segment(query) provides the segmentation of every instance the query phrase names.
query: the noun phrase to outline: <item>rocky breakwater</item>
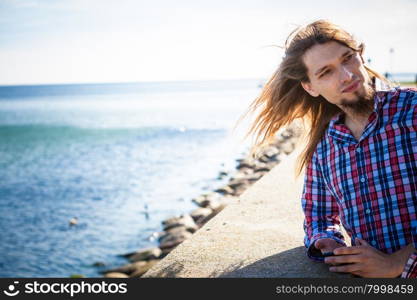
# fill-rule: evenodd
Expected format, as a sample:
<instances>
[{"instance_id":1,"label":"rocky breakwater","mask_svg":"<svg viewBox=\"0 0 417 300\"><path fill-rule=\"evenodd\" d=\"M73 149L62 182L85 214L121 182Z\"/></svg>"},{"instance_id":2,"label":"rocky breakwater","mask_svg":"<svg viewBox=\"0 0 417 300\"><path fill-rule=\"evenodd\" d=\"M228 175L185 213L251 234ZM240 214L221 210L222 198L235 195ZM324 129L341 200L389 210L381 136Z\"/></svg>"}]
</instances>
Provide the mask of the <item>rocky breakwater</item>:
<instances>
[{"instance_id":1,"label":"rocky breakwater","mask_svg":"<svg viewBox=\"0 0 417 300\"><path fill-rule=\"evenodd\" d=\"M292 124L277 134L275 141L265 148L256 159L249 157L237 159L237 164L235 172L232 175L222 170L219 174L219 180L225 176L230 176L228 183L211 192L202 194L191 201L197 205L197 208L187 214L185 214L162 221L162 231L154 234L159 244L157 247L142 249L136 252L126 254L122 255L130 262L120 267L103 271L104 277L115 278L141 277L147 271L159 261L167 255L181 243L190 237L208 221L216 215L225 207L229 204L239 202L239 197L244 191L268 172L276 165L287 155L293 151L298 140L301 135L301 128Z\"/></svg>"}]
</instances>

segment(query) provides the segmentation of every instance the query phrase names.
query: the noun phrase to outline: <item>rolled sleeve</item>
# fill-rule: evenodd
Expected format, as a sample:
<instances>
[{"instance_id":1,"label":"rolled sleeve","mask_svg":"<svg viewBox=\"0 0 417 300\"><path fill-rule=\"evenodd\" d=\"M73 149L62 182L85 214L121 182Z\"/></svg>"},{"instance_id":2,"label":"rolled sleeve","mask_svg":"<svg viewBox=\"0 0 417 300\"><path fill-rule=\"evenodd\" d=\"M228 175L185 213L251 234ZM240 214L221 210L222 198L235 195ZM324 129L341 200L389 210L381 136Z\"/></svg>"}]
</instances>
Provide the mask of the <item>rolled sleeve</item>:
<instances>
[{"instance_id":1,"label":"rolled sleeve","mask_svg":"<svg viewBox=\"0 0 417 300\"><path fill-rule=\"evenodd\" d=\"M307 164L301 201L305 217L303 226L305 234L304 244L307 249L307 253L308 257L316 261L324 261L324 258L318 250L314 247L314 243L318 240L324 238L329 238L333 239L339 243L346 246L343 235L341 232L339 214L339 209L336 200L327 188L324 179L320 170L320 166L315 152L309 163Z\"/></svg>"},{"instance_id":2,"label":"rolled sleeve","mask_svg":"<svg viewBox=\"0 0 417 300\"><path fill-rule=\"evenodd\" d=\"M417 252L415 252L410 255L402 273L401 278L417 278Z\"/></svg>"}]
</instances>

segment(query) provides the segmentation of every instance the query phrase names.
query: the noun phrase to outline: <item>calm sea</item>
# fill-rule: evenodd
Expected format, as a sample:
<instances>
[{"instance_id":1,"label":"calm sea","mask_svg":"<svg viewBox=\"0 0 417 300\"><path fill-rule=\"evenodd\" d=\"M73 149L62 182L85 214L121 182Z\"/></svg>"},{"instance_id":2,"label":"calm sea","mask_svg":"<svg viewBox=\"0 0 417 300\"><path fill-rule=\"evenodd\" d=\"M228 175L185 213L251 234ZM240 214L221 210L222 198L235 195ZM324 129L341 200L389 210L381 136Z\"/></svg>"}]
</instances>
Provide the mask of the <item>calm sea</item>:
<instances>
[{"instance_id":1,"label":"calm sea","mask_svg":"<svg viewBox=\"0 0 417 300\"><path fill-rule=\"evenodd\" d=\"M91 266L96 262L105 262L107 269L127 262L117 255L158 244L148 237L154 232L161 231L161 220L195 209L192 198L220 186L222 182L216 179L219 170L232 170L235 166L235 158L240 157L247 147L241 141L244 126L233 133L232 126L259 92L259 80L238 80L234 81L213 81L70 85L20 86L0 86L0 277L67 277L73 274L83 274L88 277L100 276L98 267ZM78 217L78 225L69 227L69 219ZM148 215L144 214L146 204Z\"/></svg>"}]
</instances>

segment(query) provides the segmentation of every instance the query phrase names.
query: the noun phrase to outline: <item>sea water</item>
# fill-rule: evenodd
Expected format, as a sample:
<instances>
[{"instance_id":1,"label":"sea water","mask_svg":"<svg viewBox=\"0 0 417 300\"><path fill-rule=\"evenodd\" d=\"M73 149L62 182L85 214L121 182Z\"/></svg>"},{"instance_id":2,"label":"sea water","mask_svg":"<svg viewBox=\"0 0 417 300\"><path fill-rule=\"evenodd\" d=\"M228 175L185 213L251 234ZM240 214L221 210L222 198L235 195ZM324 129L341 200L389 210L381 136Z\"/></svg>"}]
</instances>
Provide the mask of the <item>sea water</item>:
<instances>
[{"instance_id":1,"label":"sea water","mask_svg":"<svg viewBox=\"0 0 417 300\"><path fill-rule=\"evenodd\" d=\"M82 274L88 277L99 277L101 268L92 265L101 261L107 269L127 262L120 254L158 245L150 236L155 232L161 231L161 220L187 212L197 207L191 202L192 198L221 186L222 182L216 178L220 170L234 170L236 158L248 147L242 139L245 126L232 130L237 120L259 93L259 80L224 81L207 81L64 85L20 86L4 86L0 88L0 277L67 277L73 274ZM70 226L68 221L77 217L78 225Z\"/></svg>"}]
</instances>

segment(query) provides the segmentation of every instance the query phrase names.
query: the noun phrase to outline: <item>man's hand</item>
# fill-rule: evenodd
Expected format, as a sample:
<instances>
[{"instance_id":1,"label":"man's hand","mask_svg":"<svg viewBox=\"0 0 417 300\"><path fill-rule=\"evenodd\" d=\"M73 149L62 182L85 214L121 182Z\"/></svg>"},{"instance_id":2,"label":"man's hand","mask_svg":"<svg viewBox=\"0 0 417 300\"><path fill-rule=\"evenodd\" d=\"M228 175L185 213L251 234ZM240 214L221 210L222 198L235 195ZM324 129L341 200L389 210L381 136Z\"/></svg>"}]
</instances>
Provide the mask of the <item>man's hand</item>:
<instances>
[{"instance_id":1,"label":"man's hand","mask_svg":"<svg viewBox=\"0 0 417 300\"><path fill-rule=\"evenodd\" d=\"M324 238L316 241L314 245L316 249L320 250L322 252L320 253L333 252L335 248L343 247L345 246L337 242L333 239L329 238Z\"/></svg>"},{"instance_id":2,"label":"man's hand","mask_svg":"<svg viewBox=\"0 0 417 300\"><path fill-rule=\"evenodd\" d=\"M356 238L356 242L359 246L345 247L339 248L334 250L335 256L325 258L325 263L330 264L347 264L349 265L337 266L332 266L329 270L333 272L338 272L351 273L362 277L379 278L394 278L400 276L404 267L408 256L413 250L412 244L392 254L386 254L369 245L366 241Z\"/></svg>"}]
</instances>

